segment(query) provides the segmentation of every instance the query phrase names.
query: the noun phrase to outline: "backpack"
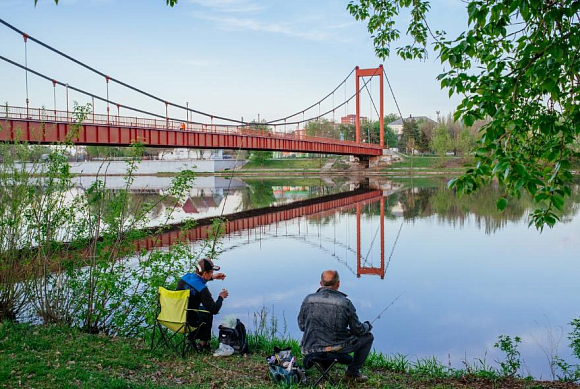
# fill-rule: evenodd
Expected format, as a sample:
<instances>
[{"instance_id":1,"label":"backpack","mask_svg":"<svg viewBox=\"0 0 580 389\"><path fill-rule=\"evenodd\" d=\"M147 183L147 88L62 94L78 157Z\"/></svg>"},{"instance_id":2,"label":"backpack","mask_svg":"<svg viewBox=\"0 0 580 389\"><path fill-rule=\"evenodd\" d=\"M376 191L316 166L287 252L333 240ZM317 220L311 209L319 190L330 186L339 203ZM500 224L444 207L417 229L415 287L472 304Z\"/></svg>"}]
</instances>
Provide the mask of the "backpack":
<instances>
[{"instance_id":1,"label":"backpack","mask_svg":"<svg viewBox=\"0 0 580 389\"><path fill-rule=\"evenodd\" d=\"M274 355L267 358L268 361L269 375L275 383L288 384L306 383L306 377L303 371L295 364L296 359L292 354L290 348L281 349L277 347L274 347Z\"/></svg>"},{"instance_id":2,"label":"backpack","mask_svg":"<svg viewBox=\"0 0 580 389\"><path fill-rule=\"evenodd\" d=\"M249 352L245 326L239 319L236 319L236 323L235 328L232 328L221 325L219 327L219 342L230 346L234 348L235 353L242 354L248 353Z\"/></svg>"}]
</instances>

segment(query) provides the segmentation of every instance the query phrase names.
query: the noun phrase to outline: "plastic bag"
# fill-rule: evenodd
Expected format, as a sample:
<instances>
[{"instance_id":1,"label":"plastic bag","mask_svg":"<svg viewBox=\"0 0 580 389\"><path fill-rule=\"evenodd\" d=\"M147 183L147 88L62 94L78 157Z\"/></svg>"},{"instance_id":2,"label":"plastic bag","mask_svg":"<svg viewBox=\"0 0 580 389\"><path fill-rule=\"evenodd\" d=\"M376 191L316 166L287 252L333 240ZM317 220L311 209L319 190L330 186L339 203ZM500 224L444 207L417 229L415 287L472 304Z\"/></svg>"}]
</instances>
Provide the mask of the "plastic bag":
<instances>
[{"instance_id":1,"label":"plastic bag","mask_svg":"<svg viewBox=\"0 0 580 389\"><path fill-rule=\"evenodd\" d=\"M237 323L237 317L234 315L228 315L224 317L223 318L221 322L221 326L231 328L235 328Z\"/></svg>"},{"instance_id":2,"label":"plastic bag","mask_svg":"<svg viewBox=\"0 0 580 389\"><path fill-rule=\"evenodd\" d=\"M234 354L234 348L228 345L221 343L220 342L218 350L217 348L213 355L213 356L218 357L225 356L229 356L233 354Z\"/></svg>"}]
</instances>

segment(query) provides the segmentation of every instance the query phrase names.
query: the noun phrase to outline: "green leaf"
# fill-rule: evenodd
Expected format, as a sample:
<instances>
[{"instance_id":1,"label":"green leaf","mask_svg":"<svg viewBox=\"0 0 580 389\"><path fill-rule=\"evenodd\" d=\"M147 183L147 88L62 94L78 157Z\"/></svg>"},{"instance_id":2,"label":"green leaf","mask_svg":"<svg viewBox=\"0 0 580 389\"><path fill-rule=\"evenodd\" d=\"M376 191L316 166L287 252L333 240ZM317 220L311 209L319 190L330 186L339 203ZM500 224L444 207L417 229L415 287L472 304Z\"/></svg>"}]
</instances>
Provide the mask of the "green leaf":
<instances>
[{"instance_id":1,"label":"green leaf","mask_svg":"<svg viewBox=\"0 0 580 389\"><path fill-rule=\"evenodd\" d=\"M496 205L498 210L503 211L506 207L508 203L508 200L505 198L500 198L499 200L498 198Z\"/></svg>"},{"instance_id":2,"label":"green leaf","mask_svg":"<svg viewBox=\"0 0 580 389\"><path fill-rule=\"evenodd\" d=\"M563 207L564 203L564 199L560 196L555 195L551 197L551 202L557 209L561 211Z\"/></svg>"},{"instance_id":3,"label":"green leaf","mask_svg":"<svg viewBox=\"0 0 580 389\"><path fill-rule=\"evenodd\" d=\"M469 114L465 115L463 117L464 124L468 127L471 127L474 123L475 122L475 118L473 115Z\"/></svg>"}]
</instances>

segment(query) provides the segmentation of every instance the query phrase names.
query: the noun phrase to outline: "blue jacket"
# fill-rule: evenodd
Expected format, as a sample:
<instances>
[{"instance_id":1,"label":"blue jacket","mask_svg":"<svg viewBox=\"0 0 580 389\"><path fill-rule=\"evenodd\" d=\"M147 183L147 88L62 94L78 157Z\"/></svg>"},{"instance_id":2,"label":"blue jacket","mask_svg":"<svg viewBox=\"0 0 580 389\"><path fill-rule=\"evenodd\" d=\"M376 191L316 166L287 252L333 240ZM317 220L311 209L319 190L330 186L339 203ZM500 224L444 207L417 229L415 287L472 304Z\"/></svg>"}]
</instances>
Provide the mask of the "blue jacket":
<instances>
[{"instance_id":1,"label":"blue jacket","mask_svg":"<svg viewBox=\"0 0 580 389\"><path fill-rule=\"evenodd\" d=\"M188 273L182 277L177 286L177 290L183 290L190 289L190 295L188 307L190 309L200 309L200 305L203 305L202 309L206 310L213 314L218 314L223 302L223 298L220 295L215 302L206 285L207 282L199 275L195 273Z\"/></svg>"}]
</instances>

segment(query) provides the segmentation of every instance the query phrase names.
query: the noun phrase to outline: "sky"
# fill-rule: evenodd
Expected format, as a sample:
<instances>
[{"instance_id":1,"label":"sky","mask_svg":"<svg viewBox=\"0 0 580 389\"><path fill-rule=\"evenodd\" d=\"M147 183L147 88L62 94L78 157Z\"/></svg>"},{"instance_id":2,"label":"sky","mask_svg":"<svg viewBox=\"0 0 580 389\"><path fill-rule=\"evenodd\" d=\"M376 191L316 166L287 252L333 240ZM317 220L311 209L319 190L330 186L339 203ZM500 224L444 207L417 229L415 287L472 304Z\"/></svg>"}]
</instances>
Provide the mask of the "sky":
<instances>
[{"instance_id":1,"label":"sky","mask_svg":"<svg viewBox=\"0 0 580 389\"><path fill-rule=\"evenodd\" d=\"M0 18L30 35L111 76L167 100L209 113L248 121L258 119L273 120L302 110L332 91L354 67L369 68L378 66L381 62L375 55L372 40L364 22L356 21L346 9L347 0L298 0L290 1L228 0L182 0L173 8L166 6L165 0L60 0L58 6L51 0L40 0L35 8L33 0L0 0ZM437 110L444 114L454 110L460 100L457 96L449 99L447 90L441 90L436 78L444 69L434 53L425 61L404 61L392 56L384 65L403 116L427 116L435 119ZM27 45L27 59L29 67L58 80L102 96L106 95L106 81L30 41ZM465 4L459 0L434 0L428 19L432 28L456 35L467 27ZM26 96L25 72L0 60L0 102L24 107ZM110 100L165 115L165 106L112 83L109 87ZM28 74L28 94L31 107L55 107L52 83ZM0 55L24 64L24 43L21 36L0 24ZM361 115L376 119L377 115L368 93L379 107L379 79L374 77L361 99ZM330 110L355 92L354 76L319 107L321 112ZM397 112L392 95L385 83L385 113ZM65 89L56 86L56 109L64 109L66 105ZM335 112L335 120L355 112L354 100ZM89 103L86 97L70 92L69 102ZM186 117L184 112L170 107L169 117ZM94 111L104 113L106 109L104 102L96 102ZM315 117L319 112L316 106L305 117ZM399 22L406 23L409 15L401 15ZM120 115L135 116L132 112L121 110ZM209 121L197 115L192 120Z\"/></svg>"}]
</instances>

